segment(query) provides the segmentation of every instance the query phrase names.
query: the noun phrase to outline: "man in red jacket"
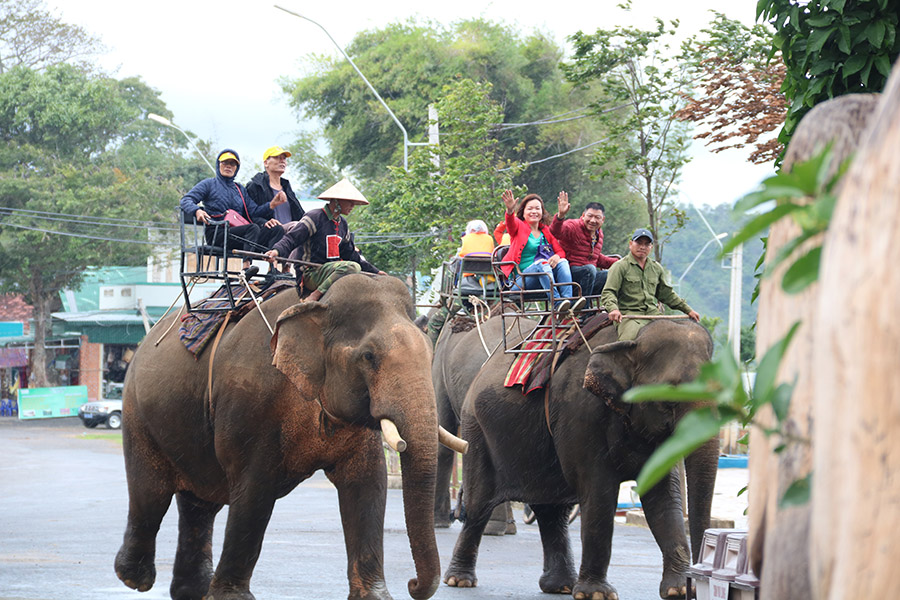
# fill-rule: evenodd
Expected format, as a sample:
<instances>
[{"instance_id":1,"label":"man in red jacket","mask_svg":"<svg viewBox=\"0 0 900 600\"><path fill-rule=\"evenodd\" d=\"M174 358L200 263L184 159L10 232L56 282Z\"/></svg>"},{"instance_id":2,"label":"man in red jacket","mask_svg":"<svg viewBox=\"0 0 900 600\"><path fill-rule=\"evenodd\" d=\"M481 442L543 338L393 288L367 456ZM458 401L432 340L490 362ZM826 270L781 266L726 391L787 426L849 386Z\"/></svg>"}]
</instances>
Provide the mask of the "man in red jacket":
<instances>
[{"instance_id":1,"label":"man in red jacket","mask_svg":"<svg viewBox=\"0 0 900 600\"><path fill-rule=\"evenodd\" d=\"M588 203L580 219L564 220L570 208L567 192L561 191L558 197L558 211L552 221L550 229L561 245L569 262L573 281L579 283L583 295L600 295L606 281L608 268L619 259L615 257L602 255L603 235L601 228L605 218L605 210L602 204L595 202Z\"/></svg>"}]
</instances>

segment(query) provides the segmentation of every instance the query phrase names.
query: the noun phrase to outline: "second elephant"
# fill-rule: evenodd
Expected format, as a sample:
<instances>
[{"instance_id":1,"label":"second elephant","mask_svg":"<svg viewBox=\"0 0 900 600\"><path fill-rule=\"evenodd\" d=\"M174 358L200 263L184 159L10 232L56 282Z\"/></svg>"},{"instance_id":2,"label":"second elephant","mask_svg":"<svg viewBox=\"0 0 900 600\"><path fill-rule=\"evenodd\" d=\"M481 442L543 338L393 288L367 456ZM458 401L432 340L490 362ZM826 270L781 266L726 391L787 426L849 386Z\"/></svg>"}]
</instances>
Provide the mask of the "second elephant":
<instances>
[{"instance_id":1,"label":"second elephant","mask_svg":"<svg viewBox=\"0 0 900 600\"><path fill-rule=\"evenodd\" d=\"M470 445L463 467L468 516L443 579L451 586L469 587L476 584L475 564L483 529L494 506L506 500L529 502L538 520L544 552L544 569L538 585L546 593L572 593L577 598L618 598L607 577L619 483L636 478L646 460L671 434L679 419L692 407L683 403L623 404L620 396L632 386L656 383L680 383L693 380L712 353L712 341L707 331L697 324L655 321L643 328L635 341L617 342L613 327L602 330L589 342L596 348L591 354L583 347L562 362L551 380L551 396L545 415L544 390L537 390L525 397L520 389L502 385L513 358L501 352L494 353L473 381L463 406L461 432ZM677 477L671 473L641 498L646 517L663 555L662 597L684 596L686 589L686 571L692 561L682 519L682 501ZM715 438L685 459L693 556L697 558L704 529L708 528L719 446ZM575 501L581 504L582 564L576 575L568 534L567 510Z\"/></svg>"}]
</instances>

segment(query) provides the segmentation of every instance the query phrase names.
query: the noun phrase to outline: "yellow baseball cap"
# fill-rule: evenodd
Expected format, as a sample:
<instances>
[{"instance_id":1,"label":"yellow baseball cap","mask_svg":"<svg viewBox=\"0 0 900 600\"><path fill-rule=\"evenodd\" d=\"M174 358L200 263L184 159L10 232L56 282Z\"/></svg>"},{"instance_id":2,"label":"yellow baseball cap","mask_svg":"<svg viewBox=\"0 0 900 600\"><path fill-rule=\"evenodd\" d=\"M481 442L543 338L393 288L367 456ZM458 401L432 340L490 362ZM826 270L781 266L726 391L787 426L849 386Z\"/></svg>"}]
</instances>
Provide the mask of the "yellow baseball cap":
<instances>
[{"instance_id":1,"label":"yellow baseball cap","mask_svg":"<svg viewBox=\"0 0 900 600\"><path fill-rule=\"evenodd\" d=\"M283 154L288 157L292 156L291 152L287 151L283 149L279 146L272 146L265 151L263 157L263 161L264 161L271 157L275 156L279 156Z\"/></svg>"},{"instance_id":2,"label":"yellow baseball cap","mask_svg":"<svg viewBox=\"0 0 900 600\"><path fill-rule=\"evenodd\" d=\"M223 162L227 160L233 160L239 164L240 162L236 155L231 152L226 152L218 157L218 162Z\"/></svg>"}]
</instances>

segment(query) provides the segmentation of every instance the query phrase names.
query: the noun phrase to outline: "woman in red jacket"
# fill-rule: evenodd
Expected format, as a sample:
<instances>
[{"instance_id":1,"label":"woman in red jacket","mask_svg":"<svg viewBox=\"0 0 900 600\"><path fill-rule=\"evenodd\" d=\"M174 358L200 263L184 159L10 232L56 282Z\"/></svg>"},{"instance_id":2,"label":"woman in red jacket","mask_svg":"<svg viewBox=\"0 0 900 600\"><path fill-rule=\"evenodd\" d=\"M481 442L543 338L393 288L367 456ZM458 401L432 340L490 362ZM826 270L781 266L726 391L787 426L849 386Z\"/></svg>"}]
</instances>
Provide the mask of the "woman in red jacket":
<instances>
[{"instance_id":1,"label":"woman in red jacket","mask_svg":"<svg viewBox=\"0 0 900 600\"><path fill-rule=\"evenodd\" d=\"M550 231L549 224L551 216L545 209L543 200L536 194L528 194L522 200L517 211L513 212L517 202L511 190L505 190L501 196L506 207L505 219L507 230L510 236L510 248L503 260L517 263L521 275L516 275L511 289L537 290L541 289L550 290L552 283L570 284L572 280L570 269L563 250ZM552 297L556 309L562 313L572 306L568 299L572 297L572 285L566 285L552 288ZM501 267L508 278L512 272L513 265L509 264ZM522 277L529 273L541 273L541 276Z\"/></svg>"}]
</instances>

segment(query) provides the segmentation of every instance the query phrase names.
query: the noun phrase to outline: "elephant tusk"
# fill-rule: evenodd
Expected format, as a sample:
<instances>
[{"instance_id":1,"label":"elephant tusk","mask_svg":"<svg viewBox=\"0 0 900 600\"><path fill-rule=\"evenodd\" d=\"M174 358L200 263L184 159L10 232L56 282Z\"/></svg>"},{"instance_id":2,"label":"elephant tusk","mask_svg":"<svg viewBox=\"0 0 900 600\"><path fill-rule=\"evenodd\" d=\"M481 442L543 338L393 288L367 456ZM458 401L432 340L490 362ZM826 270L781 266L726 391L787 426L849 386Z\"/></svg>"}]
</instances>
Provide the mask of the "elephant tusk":
<instances>
[{"instance_id":1,"label":"elephant tusk","mask_svg":"<svg viewBox=\"0 0 900 600\"><path fill-rule=\"evenodd\" d=\"M469 446L468 442L454 435L439 425L438 436L439 442L443 445L453 450L462 454L466 454Z\"/></svg>"},{"instance_id":2,"label":"elephant tusk","mask_svg":"<svg viewBox=\"0 0 900 600\"><path fill-rule=\"evenodd\" d=\"M386 418L380 420L381 429L386 443L394 450L399 453L406 451L407 443L402 439L396 426L391 420Z\"/></svg>"}]
</instances>

